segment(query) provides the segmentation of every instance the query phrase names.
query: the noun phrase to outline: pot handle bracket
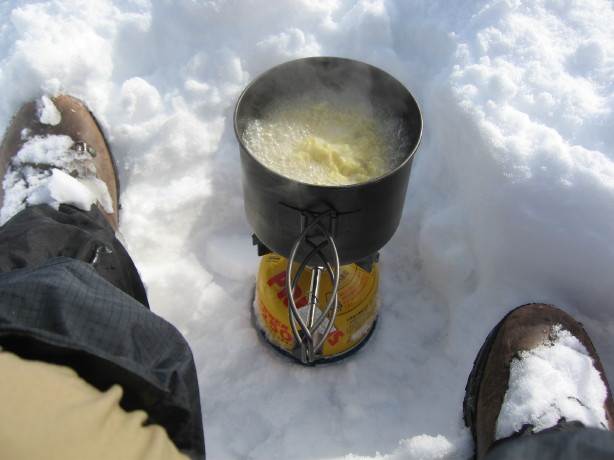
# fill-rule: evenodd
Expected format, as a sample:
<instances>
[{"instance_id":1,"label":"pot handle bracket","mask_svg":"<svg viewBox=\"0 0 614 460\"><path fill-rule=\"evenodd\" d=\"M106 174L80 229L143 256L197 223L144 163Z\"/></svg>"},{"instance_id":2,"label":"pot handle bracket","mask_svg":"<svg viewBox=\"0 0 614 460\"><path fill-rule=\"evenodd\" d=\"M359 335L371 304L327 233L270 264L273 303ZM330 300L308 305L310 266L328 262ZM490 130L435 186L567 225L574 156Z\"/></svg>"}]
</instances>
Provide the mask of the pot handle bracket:
<instances>
[{"instance_id":1,"label":"pot handle bracket","mask_svg":"<svg viewBox=\"0 0 614 460\"><path fill-rule=\"evenodd\" d=\"M340 269L340 260L333 237L336 220L336 212L331 209L323 213L315 214L308 212L303 212L302 231L295 242L290 254L288 261L286 281L286 292L293 294L288 296L289 316L295 342L298 346L292 351L303 364L313 364L318 358L325 341L332 330L338 309L338 293ZM294 298L294 293L300 277L307 266L311 268L311 282L308 297L308 304L299 311ZM321 277L324 271L328 272L332 283L332 294L323 308L319 308L321 304L318 298ZM306 256L300 261L295 260L298 250L303 245L309 246ZM324 248L330 249L327 253L332 253L333 261L329 261L325 253ZM292 274L292 267L295 262L300 263L296 273ZM309 263L316 258L319 263L314 265ZM311 238L322 241L314 244Z\"/></svg>"}]
</instances>

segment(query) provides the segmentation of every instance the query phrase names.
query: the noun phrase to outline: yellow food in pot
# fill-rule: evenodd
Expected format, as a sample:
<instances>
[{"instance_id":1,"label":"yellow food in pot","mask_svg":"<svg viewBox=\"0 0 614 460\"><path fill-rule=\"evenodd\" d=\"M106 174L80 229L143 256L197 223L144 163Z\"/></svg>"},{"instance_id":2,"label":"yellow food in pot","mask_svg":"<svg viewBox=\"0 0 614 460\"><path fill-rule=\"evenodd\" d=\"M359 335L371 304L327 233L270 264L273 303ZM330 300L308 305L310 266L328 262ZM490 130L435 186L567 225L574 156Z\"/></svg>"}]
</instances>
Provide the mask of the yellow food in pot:
<instances>
[{"instance_id":1,"label":"yellow food in pot","mask_svg":"<svg viewBox=\"0 0 614 460\"><path fill-rule=\"evenodd\" d=\"M250 121L243 137L243 141L251 154L264 165L278 173L295 180L316 185L348 185L367 181L384 175L397 165L399 147L398 124L393 121L384 122L371 105L365 101L357 102L340 96L328 95L317 100L312 96L284 102L273 108L265 117Z\"/></svg>"}]
</instances>

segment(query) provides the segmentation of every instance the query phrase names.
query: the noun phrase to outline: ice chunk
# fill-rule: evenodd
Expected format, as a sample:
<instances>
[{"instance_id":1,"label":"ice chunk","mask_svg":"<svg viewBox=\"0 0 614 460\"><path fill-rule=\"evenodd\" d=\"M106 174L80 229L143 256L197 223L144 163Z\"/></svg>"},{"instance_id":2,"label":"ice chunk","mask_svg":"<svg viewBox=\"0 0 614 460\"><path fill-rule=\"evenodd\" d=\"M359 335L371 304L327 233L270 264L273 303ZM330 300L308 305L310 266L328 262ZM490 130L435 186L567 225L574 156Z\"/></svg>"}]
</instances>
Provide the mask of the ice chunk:
<instances>
[{"instance_id":1,"label":"ice chunk","mask_svg":"<svg viewBox=\"0 0 614 460\"><path fill-rule=\"evenodd\" d=\"M53 125L58 125L61 121L61 115L57 108L51 99L47 96L43 96L37 100L37 108L39 120L42 124Z\"/></svg>"},{"instance_id":2,"label":"ice chunk","mask_svg":"<svg viewBox=\"0 0 614 460\"><path fill-rule=\"evenodd\" d=\"M43 137L41 136L34 137L28 140L14 158L13 163L49 164L59 167L66 167L70 162L74 160L74 156L67 155L67 152L75 142L70 137L65 135L51 135Z\"/></svg>"}]
</instances>

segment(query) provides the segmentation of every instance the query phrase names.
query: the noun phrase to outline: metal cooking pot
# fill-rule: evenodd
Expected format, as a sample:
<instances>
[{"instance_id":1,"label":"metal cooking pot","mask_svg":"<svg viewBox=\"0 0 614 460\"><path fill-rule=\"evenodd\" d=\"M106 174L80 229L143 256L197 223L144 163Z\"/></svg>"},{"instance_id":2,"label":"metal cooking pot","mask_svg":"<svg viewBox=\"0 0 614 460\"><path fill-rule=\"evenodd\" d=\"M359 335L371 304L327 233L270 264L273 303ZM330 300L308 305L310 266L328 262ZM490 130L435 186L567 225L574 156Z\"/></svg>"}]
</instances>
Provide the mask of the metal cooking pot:
<instances>
[{"instance_id":1,"label":"metal cooking pot","mask_svg":"<svg viewBox=\"0 0 614 460\"><path fill-rule=\"evenodd\" d=\"M335 250L341 266L371 258L386 244L396 231L401 218L413 157L422 136L422 117L417 103L411 94L399 81L376 67L350 59L331 57L312 57L284 63L265 72L249 84L239 98L234 115L234 128L240 147L244 200L247 219L261 245L288 259L298 238L304 238L307 242L296 249L295 260L310 259L307 266L325 266L327 261L335 260ZM299 96L321 86L334 90L349 89L368 98L373 104L383 108L389 116L401 119L404 132L404 158L396 168L384 175L373 180L345 186L323 186L299 182L272 171L257 160L243 142L243 136L249 121L263 116L272 102ZM318 224L306 229L315 220L319 220ZM331 236L335 244L328 244Z\"/></svg>"}]
</instances>

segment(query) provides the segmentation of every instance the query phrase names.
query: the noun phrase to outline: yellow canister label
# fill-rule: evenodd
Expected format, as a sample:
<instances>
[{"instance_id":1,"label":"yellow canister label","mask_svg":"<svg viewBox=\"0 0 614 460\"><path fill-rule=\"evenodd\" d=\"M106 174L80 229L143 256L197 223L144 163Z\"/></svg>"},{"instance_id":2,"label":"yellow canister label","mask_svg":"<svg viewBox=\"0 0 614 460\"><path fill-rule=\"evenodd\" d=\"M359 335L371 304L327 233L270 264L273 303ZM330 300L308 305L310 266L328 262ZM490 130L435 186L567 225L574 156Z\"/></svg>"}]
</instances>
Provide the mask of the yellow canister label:
<instances>
[{"instance_id":1,"label":"yellow canister label","mask_svg":"<svg viewBox=\"0 0 614 460\"><path fill-rule=\"evenodd\" d=\"M371 272L367 272L355 264L341 266L338 293L339 308L332 329L324 343L324 348L319 354L323 357L331 357L348 351L358 344L366 337L378 314L378 302L377 298L378 274L377 264L374 264ZM255 311L260 326L265 332L267 339L272 343L283 349L292 350L297 346L290 324L286 283L287 259L275 254L270 254L261 258L256 287ZM308 293L310 286L311 271L307 268L301 276L295 290L294 299L300 313L308 304ZM328 273L324 272L322 276L318 295L319 303L323 309L332 294L332 284ZM327 323L326 319L320 329L324 330ZM294 264L293 272L298 269L298 264Z\"/></svg>"}]
</instances>

